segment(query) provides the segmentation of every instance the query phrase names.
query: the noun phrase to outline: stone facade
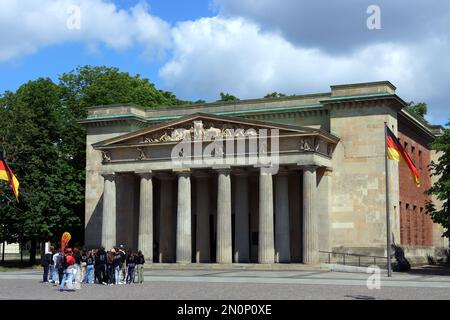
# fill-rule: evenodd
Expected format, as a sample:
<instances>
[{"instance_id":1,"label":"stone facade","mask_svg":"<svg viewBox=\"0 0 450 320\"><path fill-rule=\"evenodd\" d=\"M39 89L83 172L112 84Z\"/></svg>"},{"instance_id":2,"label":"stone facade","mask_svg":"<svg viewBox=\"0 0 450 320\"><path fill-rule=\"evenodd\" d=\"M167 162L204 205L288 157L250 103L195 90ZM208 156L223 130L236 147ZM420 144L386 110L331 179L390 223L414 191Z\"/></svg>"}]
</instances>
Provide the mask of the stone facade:
<instances>
[{"instance_id":1,"label":"stone facade","mask_svg":"<svg viewBox=\"0 0 450 320\"><path fill-rule=\"evenodd\" d=\"M385 255L386 239L385 152L384 123L402 139L413 139L417 144L433 138L432 132L404 111L405 102L395 94L395 87L389 82L331 86L331 92L291 97L146 109L131 105L121 105L92 107L84 123L87 131L86 246L110 246L121 243L144 252L149 261L160 262L275 263L300 262L314 264L327 257L321 251L336 251ZM410 225L405 222L402 206L415 186L407 180L401 164L389 160L391 225L392 237L395 243L422 246L432 249L449 245L437 236L442 231L422 213L419 241L406 242L405 231ZM421 146L423 166L429 163L432 153L424 142ZM217 164L213 158L219 154L230 155L227 162ZM276 152L276 163L260 161ZM424 170L424 187L431 183ZM183 161L174 161L174 155Z\"/></svg>"}]
</instances>

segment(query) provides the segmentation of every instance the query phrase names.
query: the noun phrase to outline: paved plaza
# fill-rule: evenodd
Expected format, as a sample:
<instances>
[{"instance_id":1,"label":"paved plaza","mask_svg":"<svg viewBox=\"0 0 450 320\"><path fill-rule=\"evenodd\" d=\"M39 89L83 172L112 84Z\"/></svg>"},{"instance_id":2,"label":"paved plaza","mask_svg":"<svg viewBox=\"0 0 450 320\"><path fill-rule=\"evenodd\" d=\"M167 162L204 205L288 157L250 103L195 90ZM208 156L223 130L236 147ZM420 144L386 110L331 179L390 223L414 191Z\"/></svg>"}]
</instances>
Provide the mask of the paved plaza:
<instances>
[{"instance_id":1,"label":"paved plaza","mask_svg":"<svg viewBox=\"0 0 450 320\"><path fill-rule=\"evenodd\" d=\"M89 285L83 285L81 290L73 292L69 291L59 292L58 287L51 284L41 283L41 272L32 269L0 273L0 299L62 299L66 300L75 299L119 299L136 300L147 299L170 300L276 300L280 299L287 300L293 299L298 300L320 299L371 300L399 299L403 300L416 299L441 300L450 299L450 276L423 274L395 274L392 278L381 277L380 281L381 288L369 290L366 284L369 274L357 273L344 273L316 271L204 270L145 270L145 284L121 285L117 286Z\"/></svg>"}]
</instances>

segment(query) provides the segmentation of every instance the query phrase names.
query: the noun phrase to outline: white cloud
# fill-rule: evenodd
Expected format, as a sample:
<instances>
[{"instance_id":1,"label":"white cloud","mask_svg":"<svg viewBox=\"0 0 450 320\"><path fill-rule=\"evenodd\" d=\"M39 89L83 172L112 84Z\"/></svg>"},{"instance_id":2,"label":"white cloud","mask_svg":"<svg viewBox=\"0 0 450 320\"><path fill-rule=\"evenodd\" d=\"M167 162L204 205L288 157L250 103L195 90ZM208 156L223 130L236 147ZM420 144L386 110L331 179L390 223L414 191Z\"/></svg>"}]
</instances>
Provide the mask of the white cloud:
<instances>
[{"instance_id":1,"label":"white cloud","mask_svg":"<svg viewBox=\"0 0 450 320\"><path fill-rule=\"evenodd\" d=\"M150 14L147 6L142 3L135 6L129 10L120 10L112 3L106 0L0 0L0 62L5 61L35 52L42 47L73 41L82 42L93 48L98 44L105 45L113 49L122 50L138 44L144 48L146 54L160 53L170 46L170 25L161 19ZM67 21L71 15L68 9L74 5L80 6L81 28L72 30L67 27Z\"/></svg>"},{"instance_id":2,"label":"white cloud","mask_svg":"<svg viewBox=\"0 0 450 320\"><path fill-rule=\"evenodd\" d=\"M296 47L279 34L272 32L263 32L260 26L243 18L214 17L179 23L172 31L174 44L172 59L165 64L160 71L160 75L165 81L168 87L181 97L200 97L212 100L217 100L220 92L228 92L242 98L263 97L266 93L275 91L294 94L329 91L329 85L346 83L390 80L399 88L398 92L406 100L425 101L429 102L439 96L450 81L450 62L440 61L437 68L435 59L444 58L443 53L450 51L449 41L435 39L412 46L387 42L372 44L346 54L328 54L320 49ZM436 107L431 112L432 116L445 118L448 109Z\"/></svg>"},{"instance_id":3,"label":"white cloud","mask_svg":"<svg viewBox=\"0 0 450 320\"><path fill-rule=\"evenodd\" d=\"M368 44L381 43L388 41L398 43L413 43L439 35L448 35L450 28L450 2L439 0L376 0L315 1L305 0L285 0L281 3L277 0L213 0L220 15L226 17L234 17L239 16L257 23L265 30L279 30L284 38L295 44L305 47L317 47L331 53L339 53L352 51ZM380 8L381 18L381 30L369 30L366 23L369 16L366 9L372 5L376 5Z\"/></svg>"},{"instance_id":4,"label":"white cloud","mask_svg":"<svg viewBox=\"0 0 450 320\"><path fill-rule=\"evenodd\" d=\"M194 22L183 22L173 29L174 45L174 58L163 67L160 74L170 86L183 95L190 95L196 92L210 98L216 97L219 91L227 91L245 97L259 96L268 92L276 90L292 93L315 90L328 90L329 84L353 81L366 81L389 77L393 81L410 81L413 77L415 64L407 49L391 44L381 44L368 47L353 54L338 56L329 55L318 49L296 47L276 33L263 33L257 25L242 18L225 19L227 18L214 17L201 19Z\"/></svg>"},{"instance_id":5,"label":"white cloud","mask_svg":"<svg viewBox=\"0 0 450 320\"><path fill-rule=\"evenodd\" d=\"M121 10L109 0L0 0L0 63L36 52L39 48L70 42L83 43L92 53L105 46L118 50L134 47L141 48L144 55L150 58L161 57L164 52L170 52L170 58L161 68L159 74L166 84L165 88L172 91L181 98L217 100L220 92L228 92L243 98L261 97L267 93L275 91L294 94L328 91L331 84L389 80L397 86L399 95L406 100L424 101L430 104L430 118L443 124L449 118L447 89L450 85L450 39L447 32L442 33L442 26L450 26L450 19L443 19L443 13L436 19L432 20L416 40L404 36L404 27L395 32L395 26L389 27L395 21L388 18L400 10L382 9L384 33L379 37L368 36L365 26L365 7L357 25L363 26L364 30L354 29L355 22L343 24L344 28L331 32L328 16L346 20L345 16L333 16L335 3L318 21L313 13L318 7L304 1L289 0L282 6L273 0L258 1L254 0L214 0L219 7L219 14L215 17L182 22L173 27L158 17L152 15L147 5L141 3L127 10ZM79 5L81 9L81 30L71 30L67 28L68 8L73 5ZM411 15L411 23L423 25L428 21L430 7L422 3L419 8L424 8L423 12L412 7L404 7L412 15L415 9L417 20ZM416 28L409 31L410 36L419 33ZM347 49L346 43L357 43ZM340 11L344 15L345 9L339 5ZM348 21L355 21L355 17L349 16ZM387 36L392 31L393 37Z\"/></svg>"}]
</instances>

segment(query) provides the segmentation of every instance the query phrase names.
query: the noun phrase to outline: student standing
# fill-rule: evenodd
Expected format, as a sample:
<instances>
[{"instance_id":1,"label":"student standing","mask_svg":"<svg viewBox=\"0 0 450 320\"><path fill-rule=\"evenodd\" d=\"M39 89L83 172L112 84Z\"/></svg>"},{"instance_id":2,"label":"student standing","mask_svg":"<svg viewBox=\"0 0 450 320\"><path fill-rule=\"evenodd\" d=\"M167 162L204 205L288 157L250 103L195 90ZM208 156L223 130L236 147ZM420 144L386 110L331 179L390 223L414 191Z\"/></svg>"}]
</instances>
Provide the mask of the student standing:
<instances>
[{"instance_id":1,"label":"student standing","mask_svg":"<svg viewBox=\"0 0 450 320\"><path fill-rule=\"evenodd\" d=\"M58 280L54 283L59 284L62 280L64 272L64 263L65 259L64 254L62 250L59 250L58 254L56 255L55 264L55 268L58 275L57 274Z\"/></svg>"},{"instance_id":2,"label":"student standing","mask_svg":"<svg viewBox=\"0 0 450 320\"><path fill-rule=\"evenodd\" d=\"M49 252L51 254L51 258L49 267L49 282L52 283L54 282L54 264L53 257L55 253L55 251L53 247L50 247Z\"/></svg>"},{"instance_id":3,"label":"student standing","mask_svg":"<svg viewBox=\"0 0 450 320\"><path fill-rule=\"evenodd\" d=\"M113 264L114 272L114 277L115 281L114 282L116 285L121 284L122 284L120 281L120 274L122 261L122 257L117 247L116 246L113 250L114 256Z\"/></svg>"},{"instance_id":4,"label":"student standing","mask_svg":"<svg viewBox=\"0 0 450 320\"><path fill-rule=\"evenodd\" d=\"M86 261L86 273L84 281L86 283L94 284L94 264L95 258L94 260L94 255L93 251L89 251Z\"/></svg>"},{"instance_id":5,"label":"student standing","mask_svg":"<svg viewBox=\"0 0 450 320\"><path fill-rule=\"evenodd\" d=\"M119 252L121 256L122 260L121 261L121 275L122 283L125 283L126 275L126 269L127 271L126 264L126 255L125 250L123 245L121 244L119 247Z\"/></svg>"},{"instance_id":6,"label":"student standing","mask_svg":"<svg viewBox=\"0 0 450 320\"><path fill-rule=\"evenodd\" d=\"M80 251L76 248L74 250L73 256L75 260L74 269L73 271L74 275L73 283L74 283L76 289L80 289L81 277L81 255Z\"/></svg>"},{"instance_id":7,"label":"student standing","mask_svg":"<svg viewBox=\"0 0 450 320\"><path fill-rule=\"evenodd\" d=\"M81 253L81 274L80 276L81 282L85 282L84 281L86 277L86 275L87 261L88 255L85 249L83 249L83 251Z\"/></svg>"},{"instance_id":8,"label":"student standing","mask_svg":"<svg viewBox=\"0 0 450 320\"><path fill-rule=\"evenodd\" d=\"M126 283L128 284L136 282L135 281L135 265L136 267L135 255L129 249L126 261L127 271Z\"/></svg>"},{"instance_id":9,"label":"student standing","mask_svg":"<svg viewBox=\"0 0 450 320\"><path fill-rule=\"evenodd\" d=\"M45 253L47 254L43 254L41 260L41 265L43 268L43 281L41 282L48 282L48 275L50 266L52 262L52 254L50 253Z\"/></svg>"},{"instance_id":10,"label":"student standing","mask_svg":"<svg viewBox=\"0 0 450 320\"><path fill-rule=\"evenodd\" d=\"M96 254L95 259L95 266L96 276L99 284L103 284L106 285L106 274L107 274L106 270L107 256L104 247L100 247Z\"/></svg>"},{"instance_id":11,"label":"student standing","mask_svg":"<svg viewBox=\"0 0 450 320\"><path fill-rule=\"evenodd\" d=\"M145 261L145 260L144 256L140 250L139 250L137 255L135 258L135 262L137 267L138 279L138 283L142 284L144 280L143 268Z\"/></svg>"}]
</instances>

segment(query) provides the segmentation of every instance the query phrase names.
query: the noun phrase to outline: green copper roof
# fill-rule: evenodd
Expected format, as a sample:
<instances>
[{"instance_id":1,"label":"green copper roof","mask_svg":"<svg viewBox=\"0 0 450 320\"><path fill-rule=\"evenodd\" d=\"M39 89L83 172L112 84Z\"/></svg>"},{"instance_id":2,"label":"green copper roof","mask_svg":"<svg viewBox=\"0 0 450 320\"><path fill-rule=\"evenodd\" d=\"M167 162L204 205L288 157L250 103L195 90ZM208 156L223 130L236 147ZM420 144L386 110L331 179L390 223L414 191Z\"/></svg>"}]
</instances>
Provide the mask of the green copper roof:
<instances>
[{"instance_id":1,"label":"green copper roof","mask_svg":"<svg viewBox=\"0 0 450 320\"><path fill-rule=\"evenodd\" d=\"M290 110L313 109L317 108L321 108L324 106L319 104L319 105L294 106L286 107L279 107L260 109L239 110L235 111L210 112L213 114L220 115L237 115L253 113L266 112L273 112ZM87 121L98 120L103 120L121 118L135 118L144 120L149 121L153 121L170 120L179 118L185 115L168 116L150 117L143 118L134 114L126 113L128 114L122 114L110 115L104 116L90 117L86 119Z\"/></svg>"}]
</instances>

